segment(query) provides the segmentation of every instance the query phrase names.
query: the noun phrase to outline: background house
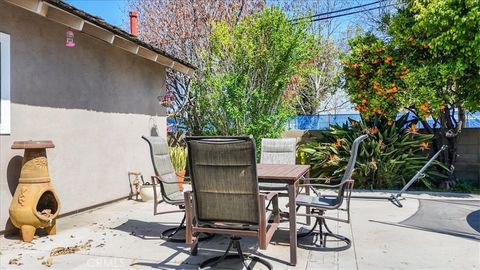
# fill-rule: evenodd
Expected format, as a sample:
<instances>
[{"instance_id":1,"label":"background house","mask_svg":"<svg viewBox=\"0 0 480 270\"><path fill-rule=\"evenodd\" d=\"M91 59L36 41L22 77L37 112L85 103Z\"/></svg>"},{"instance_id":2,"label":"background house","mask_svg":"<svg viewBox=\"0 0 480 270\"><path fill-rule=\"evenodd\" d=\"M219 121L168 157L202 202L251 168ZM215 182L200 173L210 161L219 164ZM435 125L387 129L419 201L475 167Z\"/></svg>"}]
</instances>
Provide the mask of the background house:
<instances>
[{"instance_id":1,"label":"background house","mask_svg":"<svg viewBox=\"0 0 480 270\"><path fill-rule=\"evenodd\" d=\"M57 148L47 150L51 177L62 204L62 214L125 197L129 192L127 171L140 171L147 177L153 174L147 144L139 137L156 133L166 137L166 113L158 103L157 96L163 95L165 90L165 68L169 67L187 73L191 72L191 66L164 53L160 50L143 43L127 33L60 1L54 0L13 0L0 2L1 87L0 184L0 232L8 228L8 208L18 180L23 151L9 149L13 142L23 140L52 140ZM70 28L74 33L75 48L65 47L66 33Z\"/></svg>"}]
</instances>

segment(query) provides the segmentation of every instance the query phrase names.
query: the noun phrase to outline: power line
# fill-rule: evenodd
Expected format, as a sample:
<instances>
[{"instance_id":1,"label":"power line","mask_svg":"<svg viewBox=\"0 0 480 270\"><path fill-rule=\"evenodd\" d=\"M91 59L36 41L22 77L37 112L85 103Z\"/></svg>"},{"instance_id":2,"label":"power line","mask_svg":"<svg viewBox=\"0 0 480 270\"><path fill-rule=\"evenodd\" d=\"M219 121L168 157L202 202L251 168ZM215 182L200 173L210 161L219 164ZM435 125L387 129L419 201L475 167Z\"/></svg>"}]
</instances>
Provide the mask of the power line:
<instances>
[{"instance_id":1,"label":"power line","mask_svg":"<svg viewBox=\"0 0 480 270\"><path fill-rule=\"evenodd\" d=\"M313 22L326 20L334 18L346 16L350 15L364 12L388 7L398 5L397 3L393 4L392 4L384 6L380 6L368 9L364 9L359 11L355 11L353 12L347 13L331 16L321 18L317 18L309 21L309 22Z\"/></svg>"},{"instance_id":2,"label":"power line","mask_svg":"<svg viewBox=\"0 0 480 270\"><path fill-rule=\"evenodd\" d=\"M364 7L372 5L381 3L386 1L388 0L380 0L378 1L366 4L355 6L337 10L326 12L304 17L292 19L291 21L296 21L300 20L313 18L323 16L341 12L350 10Z\"/></svg>"}]
</instances>

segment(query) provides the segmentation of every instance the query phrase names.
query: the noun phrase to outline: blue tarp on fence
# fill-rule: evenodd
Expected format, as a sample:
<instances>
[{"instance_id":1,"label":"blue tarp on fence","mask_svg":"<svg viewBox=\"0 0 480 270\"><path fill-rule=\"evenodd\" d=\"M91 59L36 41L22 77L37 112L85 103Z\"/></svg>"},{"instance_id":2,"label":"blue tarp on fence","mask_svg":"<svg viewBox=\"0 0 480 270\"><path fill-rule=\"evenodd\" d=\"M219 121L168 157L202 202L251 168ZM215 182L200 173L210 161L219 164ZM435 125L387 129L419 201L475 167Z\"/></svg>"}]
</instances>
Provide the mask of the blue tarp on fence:
<instances>
[{"instance_id":1,"label":"blue tarp on fence","mask_svg":"<svg viewBox=\"0 0 480 270\"><path fill-rule=\"evenodd\" d=\"M287 125L287 129L302 130L324 130L328 129L331 124L337 124L341 125L348 121L348 117L355 120L360 120L360 114L328 114L326 115L303 115L297 116L290 120ZM468 128L480 128L480 111L475 113L467 113L465 127ZM433 126L433 119L427 119L427 122ZM421 128L421 124L418 124L418 127ZM401 113L397 116L400 117Z\"/></svg>"},{"instance_id":2,"label":"blue tarp on fence","mask_svg":"<svg viewBox=\"0 0 480 270\"><path fill-rule=\"evenodd\" d=\"M296 116L287 123L287 129L294 130L327 130L331 124L337 124L341 125L348 121L348 117L355 120L360 120L360 114L328 114L326 115L302 115ZM480 128L480 111L475 113L467 113L465 127L468 128ZM176 130L175 120L171 119L167 119L168 132L175 132ZM186 132L187 127L183 124L178 127L178 128ZM433 119L426 119L432 126L433 124ZM418 129L422 127L419 122ZM413 117L411 114L410 116L412 119ZM401 113L397 116L400 117Z\"/></svg>"}]
</instances>

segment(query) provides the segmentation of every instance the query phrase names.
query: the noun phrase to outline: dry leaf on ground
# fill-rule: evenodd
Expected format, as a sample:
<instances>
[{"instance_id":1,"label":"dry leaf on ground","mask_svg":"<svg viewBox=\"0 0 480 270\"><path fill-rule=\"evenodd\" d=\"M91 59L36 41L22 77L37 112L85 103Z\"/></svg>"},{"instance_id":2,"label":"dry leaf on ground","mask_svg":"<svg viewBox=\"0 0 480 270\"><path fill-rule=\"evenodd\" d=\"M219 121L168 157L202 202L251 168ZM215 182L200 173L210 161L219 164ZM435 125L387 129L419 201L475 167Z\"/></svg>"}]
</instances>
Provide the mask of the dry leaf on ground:
<instances>
[{"instance_id":1,"label":"dry leaf on ground","mask_svg":"<svg viewBox=\"0 0 480 270\"><path fill-rule=\"evenodd\" d=\"M53 260L52 258L48 258L48 259L43 261L42 264L43 265L48 266L46 267L51 267L53 264Z\"/></svg>"},{"instance_id":2,"label":"dry leaf on ground","mask_svg":"<svg viewBox=\"0 0 480 270\"><path fill-rule=\"evenodd\" d=\"M92 244L93 240L88 240L85 244L81 245L77 245L69 247L58 247L51 250L50 255L51 257L56 256L70 254L78 252L82 249L89 250L91 247L91 242Z\"/></svg>"},{"instance_id":3,"label":"dry leaf on ground","mask_svg":"<svg viewBox=\"0 0 480 270\"><path fill-rule=\"evenodd\" d=\"M8 263L10 265L19 265L23 264L21 263L19 258L12 258L14 259L10 259Z\"/></svg>"}]
</instances>

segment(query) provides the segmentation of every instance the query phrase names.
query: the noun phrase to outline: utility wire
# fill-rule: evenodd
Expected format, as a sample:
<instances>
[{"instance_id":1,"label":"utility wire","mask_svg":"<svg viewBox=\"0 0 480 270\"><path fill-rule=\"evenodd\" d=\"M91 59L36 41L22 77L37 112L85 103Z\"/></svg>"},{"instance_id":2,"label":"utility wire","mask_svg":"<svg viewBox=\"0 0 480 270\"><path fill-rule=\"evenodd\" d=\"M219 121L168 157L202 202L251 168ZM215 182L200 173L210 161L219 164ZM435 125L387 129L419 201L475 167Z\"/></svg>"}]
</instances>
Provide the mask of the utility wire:
<instances>
[{"instance_id":1,"label":"utility wire","mask_svg":"<svg viewBox=\"0 0 480 270\"><path fill-rule=\"evenodd\" d=\"M399 5L396 3L394 4L392 4L384 6L380 6L368 9L363 9L363 10L346 13L332 16L317 18L307 21L310 22L315 22L320 21L327 20L339 17L342 17L354 14L361 13L369 11L387 7ZM293 21L293 24L297 24L299 22L297 21Z\"/></svg>"},{"instance_id":2,"label":"utility wire","mask_svg":"<svg viewBox=\"0 0 480 270\"><path fill-rule=\"evenodd\" d=\"M386 1L388 0L380 0L378 1L366 4L355 6L337 10L326 12L304 17L292 19L291 22L300 20L313 18L323 16L341 12L350 10L364 7L372 5L381 3Z\"/></svg>"},{"instance_id":3,"label":"utility wire","mask_svg":"<svg viewBox=\"0 0 480 270\"><path fill-rule=\"evenodd\" d=\"M393 4L392 4L384 6L380 6L368 9L357 11L331 16L321 18L317 18L309 21L309 22L313 22L326 20L334 18L346 16L350 15L364 12L388 7L398 5L397 3Z\"/></svg>"}]
</instances>

